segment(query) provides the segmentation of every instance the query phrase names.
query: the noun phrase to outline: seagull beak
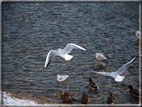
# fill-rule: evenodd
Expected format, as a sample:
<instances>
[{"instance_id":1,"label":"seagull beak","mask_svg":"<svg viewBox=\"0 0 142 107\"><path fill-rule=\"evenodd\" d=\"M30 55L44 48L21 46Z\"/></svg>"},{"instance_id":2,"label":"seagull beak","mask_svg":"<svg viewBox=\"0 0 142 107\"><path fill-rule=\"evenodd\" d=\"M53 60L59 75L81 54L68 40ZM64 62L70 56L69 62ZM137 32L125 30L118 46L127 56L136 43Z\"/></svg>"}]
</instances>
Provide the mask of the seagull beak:
<instances>
[{"instance_id":1,"label":"seagull beak","mask_svg":"<svg viewBox=\"0 0 142 107\"><path fill-rule=\"evenodd\" d=\"M129 89L129 87L126 88Z\"/></svg>"}]
</instances>

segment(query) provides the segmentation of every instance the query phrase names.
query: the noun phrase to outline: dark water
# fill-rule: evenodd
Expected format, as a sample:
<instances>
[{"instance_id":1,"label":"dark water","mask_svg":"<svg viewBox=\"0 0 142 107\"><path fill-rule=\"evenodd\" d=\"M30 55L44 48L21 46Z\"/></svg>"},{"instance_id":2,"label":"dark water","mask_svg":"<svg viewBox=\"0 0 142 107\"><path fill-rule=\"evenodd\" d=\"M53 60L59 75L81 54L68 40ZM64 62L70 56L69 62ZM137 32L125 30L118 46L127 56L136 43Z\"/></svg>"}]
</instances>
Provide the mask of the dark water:
<instances>
[{"instance_id":1,"label":"dark water","mask_svg":"<svg viewBox=\"0 0 142 107\"><path fill-rule=\"evenodd\" d=\"M139 28L139 3L2 3L2 75L3 91L10 92L21 98L33 99L37 101L41 104L46 103L63 103L58 95L61 90L75 92L77 92L76 101L70 103L80 104L82 92L86 92L91 98L91 104L101 104L106 101L110 91L113 93L117 100L117 104L136 104L140 103L129 98L129 94L127 88L130 83L135 89L139 89L136 87L139 83L139 61L138 42L135 33ZM64 48L67 43L74 43L83 47L86 48L87 52L80 50L73 50L70 54L74 56L69 62L60 57L55 57L52 61L47 69L44 69L44 65L47 53L52 49ZM113 78L92 73L90 70L110 72L115 71L124 64L131 60L135 56L137 57L131 67L122 74L126 78L120 83L114 82ZM100 90L98 94L91 93L87 87L89 78L90 78L100 86ZM102 62L106 65L102 68L98 66L98 61L95 57L95 52L102 52L108 59ZM71 74L64 82L58 83L56 79L57 74L63 75L66 74Z\"/></svg>"}]
</instances>

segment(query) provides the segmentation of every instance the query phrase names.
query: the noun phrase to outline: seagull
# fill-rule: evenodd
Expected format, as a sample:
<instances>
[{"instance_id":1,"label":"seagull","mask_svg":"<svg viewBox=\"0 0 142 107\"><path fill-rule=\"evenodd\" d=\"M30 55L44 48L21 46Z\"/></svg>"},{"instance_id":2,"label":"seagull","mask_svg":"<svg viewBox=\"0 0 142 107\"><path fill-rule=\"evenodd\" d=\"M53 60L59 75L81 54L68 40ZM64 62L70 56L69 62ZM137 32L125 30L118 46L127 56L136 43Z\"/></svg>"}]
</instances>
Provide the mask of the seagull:
<instances>
[{"instance_id":1,"label":"seagull","mask_svg":"<svg viewBox=\"0 0 142 107\"><path fill-rule=\"evenodd\" d=\"M138 31L135 32L137 38L140 39L141 33Z\"/></svg>"},{"instance_id":2,"label":"seagull","mask_svg":"<svg viewBox=\"0 0 142 107\"><path fill-rule=\"evenodd\" d=\"M57 81L60 82L65 80L68 76L69 75L57 75Z\"/></svg>"},{"instance_id":3,"label":"seagull","mask_svg":"<svg viewBox=\"0 0 142 107\"><path fill-rule=\"evenodd\" d=\"M109 72L111 73L105 72L93 72L96 73L107 76L111 76L116 79L114 80L118 82L119 82L123 81L124 77L125 76L120 76L120 74L121 74L127 69L128 69L135 59L136 57L133 58L133 59L125 64L121 67L115 72Z\"/></svg>"},{"instance_id":4,"label":"seagull","mask_svg":"<svg viewBox=\"0 0 142 107\"><path fill-rule=\"evenodd\" d=\"M107 59L104 55L100 53L96 53L95 55L96 57L99 61L100 64L101 60Z\"/></svg>"},{"instance_id":5,"label":"seagull","mask_svg":"<svg viewBox=\"0 0 142 107\"><path fill-rule=\"evenodd\" d=\"M68 55L68 53L70 53L72 49L76 48L74 49L80 49L85 51L87 50L82 47L73 43L68 43L64 49L60 49L60 48L57 50L50 50L47 55L45 63L45 68L47 68L53 58L53 57L58 56L60 56L66 60L69 60L73 58L73 56L72 55Z\"/></svg>"}]
</instances>

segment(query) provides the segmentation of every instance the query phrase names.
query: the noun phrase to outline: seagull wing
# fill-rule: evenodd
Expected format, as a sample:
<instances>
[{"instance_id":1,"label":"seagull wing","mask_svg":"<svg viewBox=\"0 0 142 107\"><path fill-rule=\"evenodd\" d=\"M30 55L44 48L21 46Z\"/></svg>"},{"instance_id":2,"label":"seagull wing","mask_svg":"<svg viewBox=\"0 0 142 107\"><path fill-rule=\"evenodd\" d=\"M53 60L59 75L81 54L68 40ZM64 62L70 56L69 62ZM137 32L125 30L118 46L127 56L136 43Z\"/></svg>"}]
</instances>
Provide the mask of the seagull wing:
<instances>
[{"instance_id":1,"label":"seagull wing","mask_svg":"<svg viewBox=\"0 0 142 107\"><path fill-rule=\"evenodd\" d=\"M67 75L63 76L60 76L59 81L63 81L69 76Z\"/></svg>"},{"instance_id":2,"label":"seagull wing","mask_svg":"<svg viewBox=\"0 0 142 107\"><path fill-rule=\"evenodd\" d=\"M50 50L47 55L45 63L45 68L47 68L54 56L59 55L59 52L55 50Z\"/></svg>"},{"instance_id":3,"label":"seagull wing","mask_svg":"<svg viewBox=\"0 0 142 107\"><path fill-rule=\"evenodd\" d=\"M134 61L136 57L133 58L133 59L125 64L116 71L116 74L119 75L125 71L125 70L129 68Z\"/></svg>"},{"instance_id":4,"label":"seagull wing","mask_svg":"<svg viewBox=\"0 0 142 107\"><path fill-rule=\"evenodd\" d=\"M67 53L70 53L72 49L76 48L74 49L80 49L85 51L87 50L82 47L73 43L68 43L70 44L67 44L65 48L64 47L64 51Z\"/></svg>"},{"instance_id":5,"label":"seagull wing","mask_svg":"<svg viewBox=\"0 0 142 107\"><path fill-rule=\"evenodd\" d=\"M116 76L115 72L107 73L109 72L94 72L105 76Z\"/></svg>"},{"instance_id":6,"label":"seagull wing","mask_svg":"<svg viewBox=\"0 0 142 107\"><path fill-rule=\"evenodd\" d=\"M107 59L103 54L98 54L98 56L97 56L100 60Z\"/></svg>"}]
</instances>

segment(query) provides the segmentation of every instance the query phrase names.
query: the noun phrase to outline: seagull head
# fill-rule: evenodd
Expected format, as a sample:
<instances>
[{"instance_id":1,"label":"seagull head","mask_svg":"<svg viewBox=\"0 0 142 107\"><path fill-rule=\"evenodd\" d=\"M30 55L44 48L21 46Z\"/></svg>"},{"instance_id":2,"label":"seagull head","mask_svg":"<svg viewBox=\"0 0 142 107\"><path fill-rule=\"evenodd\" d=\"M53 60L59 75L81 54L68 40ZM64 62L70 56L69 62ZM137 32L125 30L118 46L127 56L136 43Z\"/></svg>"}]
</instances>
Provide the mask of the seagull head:
<instances>
[{"instance_id":1,"label":"seagull head","mask_svg":"<svg viewBox=\"0 0 142 107\"><path fill-rule=\"evenodd\" d=\"M140 32L138 31L135 32L135 33L138 38L140 36Z\"/></svg>"},{"instance_id":2,"label":"seagull head","mask_svg":"<svg viewBox=\"0 0 142 107\"><path fill-rule=\"evenodd\" d=\"M58 78L61 76L58 74L57 77Z\"/></svg>"},{"instance_id":3,"label":"seagull head","mask_svg":"<svg viewBox=\"0 0 142 107\"><path fill-rule=\"evenodd\" d=\"M138 31L136 31L135 34L140 34L140 32Z\"/></svg>"},{"instance_id":4,"label":"seagull head","mask_svg":"<svg viewBox=\"0 0 142 107\"><path fill-rule=\"evenodd\" d=\"M98 57L99 53L95 53L95 56L98 60Z\"/></svg>"},{"instance_id":5,"label":"seagull head","mask_svg":"<svg viewBox=\"0 0 142 107\"><path fill-rule=\"evenodd\" d=\"M96 56L100 53L96 53L95 56Z\"/></svg>"}]
</instances>

